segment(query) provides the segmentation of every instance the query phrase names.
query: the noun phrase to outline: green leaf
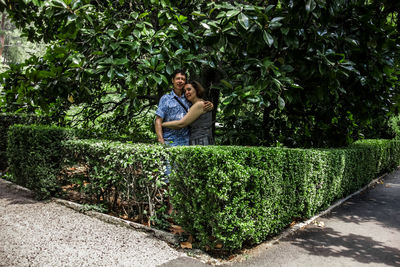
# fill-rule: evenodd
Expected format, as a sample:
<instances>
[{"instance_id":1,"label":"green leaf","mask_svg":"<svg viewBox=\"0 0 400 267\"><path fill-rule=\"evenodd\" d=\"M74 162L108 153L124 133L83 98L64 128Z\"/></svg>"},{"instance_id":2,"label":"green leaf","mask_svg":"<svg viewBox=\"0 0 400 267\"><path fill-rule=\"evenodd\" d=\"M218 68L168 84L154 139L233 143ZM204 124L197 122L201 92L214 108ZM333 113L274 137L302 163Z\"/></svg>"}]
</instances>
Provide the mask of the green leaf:
<instances>
[{"instance_id":1,"label":"green leaf","mask_svg":"<svg viewBox=\"0 0 400 267\"><path fill-rule=\"evenodd\" d=\"M263 38L266 44L270 47L271 47L274 42L274 38L266 31L264 29L263 34Z\"/></svg>"},{"instance_id":2,"label":"green leaf","mask_svg":"<svg viewBox=\"0 0 400 267\"><path fill-rule=\"evenodd\" d=\"M187 53L188 51L184 49L177 49L179 50L175 51L174 56L178 56L178 55Z\"/></svg>"},{"instance_id":3,"label":"green leaf","mask_svg":"<svg viewBox=\"0 0 400 267\"><path fill-rule=\"evenodd\" d=\"M113 62L114 65L123 65L129 62L130 61L126 58L121 58L117 59L114 59Z\"/></svg>"},{"instance_id":4,"label":"green leaf","mask_svg":"<svg viewBox=\"0 0 400 267\"><path fill-rule=\"evenodd\" d=\"M315 0L307 0L306 3L305 10L306 8L307 13L309 13L315 9L316 5L316 4Z\"/></svg>"},{"instance_id":5,"label":"green leaf","mask_svg":"<svg viewBox=\"0 0 400 267\"><path fill-rule=\"evenodd\" d=\"M289 73L295 70L294 69L291 65L283 65L280 69L281 71Z\"/></svg>"},{"instance_id":6,"label":"green leaf","mask_svg":"<svg viewBox=\"0 0 400 267\"><path fill-rule=\"evenodd\" d=\"M284 19L284 17L275 17L269 22L271 23L275 23L280 21Z\"/></svg>"},{"instance_id":7,"label":"green leaf","mask_svg":"<svg viewBox=\"0 0 400 267\"><path fill-rule=\"evenodd\" d=\"M169 83L169 82L166 76L164 75L160 75L161 79L165 82L164 83L168 85Z\"/></svg>"},{"instance_id":8,"label":"green leaf","mask_svg":"<svg viewBox=\"0 0 400 267\"><path fill-rule=\"evenodd\" d=\"M194 11L194 12L191 13L191 15L196 16L202 17L206 17L206 15L202 13Z\"/></svg>"},{"instance_id":9,"label":"green leaf","mask_svg":"<svg viewBox=\"0 0 400 267\"><path fill-rule=\"evenodd\" d=\"M166 71L168 75L172 75L173 71L174 73L174 69L173 65L169 64L168 64L166 68Z\"/></svg>"},{"instance_id":10,"label":"green leaf","mask_svg":"<svg viewBox=\"0 0 400 267\"><path fill-rule=\"evenodd\" d=\"M278 21L280 21L284 19L284 17L276 17L272 19L269 24L269 28L274 29L279 27L283 25Z\"/></svg>"},{"instance_id":11,"label":"green leaf","mask_svg":"<svg viewBox=\"0 0 400 267\"><path fill-rule=\"evenodd\" d=\"M247 30L250 28L250 24L249 19L245 14L241 13L240 14L238 17L238 21L243 28Z\"/></svg>"},{"instance_id":12,"label":"green leaf","mask_svg":"<svg viewBox=\"0 0 400 267\"><path fill-rule=\"evenodd\" d=\"M280 29L282 33L282 34L287 35L290 29L288 28L282 28Z\"/></svg>"},{"instance_id":13,"label":"green leaf","mask_svg":"<svg viewBox=\"0 0 400 267\"><path fill-rule=\"evenodd\" d=\"M223 100L223 104L225 105L229 105L232 101L234 98L233 96L231 96L227 97L227 98Z\"/></svg>"},{"instance_id":14,"label":"green leaf","mask_svg":"<svg viewBox=\"0 0 400 267\"><path fill-rule=\"evenodd\" d=\"M66 25L68 25L76 20L77 16L74 14L70 14L69 16L68 14L67 21Z\"/></svg>"},{"instance_id":15,"label":"green leaf","mask_svg":"<svg viewBox=\"0 0 400 267\"><path fill-rule=\"evenodd\" d=\"M140 14L138 18L139 19L141 19L149 15L151 13L149 12L145 12L141 14Z\"/></svg>"},{"instance_id":16,"label":"green leaf","mask_svg":"<svg viewBox=\"0 0 400 267\"><path fill-rule=\"evenodd\" d=\"M69 7L63 2L65 1L59 0L53 0L50 2L50 6L51 5L55 7L61 8L61 7L65 8ZM54 4L56 3L60 5L58 5Z\"/></svg>"},{"instance_id":17,"label":"green leaf","mask_svg":"<svg viewBox=\"0 0 400 267\"><path fill-rule=\"evenodd\" d=\"M203 22L200 23L204 28L209 29L210 29L210 26L207 24Z\"/></svg>"},{"instance_id":18,"label":"green leaf","mask_svg":"<svg viewBox=\"0 0 400 267\"><path fill-rule=\"evenodd\" d=\"M156 83L160 85L162 83L163 79L162 78L157 76L158 75L153 75L152 73L151 77L155 82L156 80Z\"/></svg>"},{"instance_id":19,"label":"green leaf","mask_svg":"<svg viewBox=\"0 0 400 267\"><path fill-rule=\"evenodd\" d=\"M238 10L231 10L226 13L226 17L231 18L229 17L236 16L241 12Z\"/></svg>"},{"instance_id":20,"label":"green leaf","mask_svg":"<svg viewBox=\"0 0 400 267\"><path fill-rule=\"evenodd\" d=\"M231 89L233 89L233 88L232 84L227 81L223 79L222 78L221 83L222 83L227 87Z\"/></svg>"},{"instance_id":21,"label":"green leaf","mask_svg":"<svg viewBox=\"0 0 400 267\"><path fill-rule=\"evenodd\" d=\"M273 62L267 58L263 60L263 66L267 69L274 64L273 63Z\"/></svg>"},{"instance_id":22,"label":"green leaf","mask_svg":"<svg viewBox=\"0 0 400 267\"><path fill-rule=\"evenodd\" d=\"M180 15L176 18L178 18L178 22L182 23L186 21L187 19L187 17L182 15Z\"/></svg>"},{"instance_id":23,"label":"green leaf","mask_svg":"<svg viewBox=\"0 0 400 267\"><path fill-rule=\"evenodd\" d=\"M138 18L139 14L136 12L134 11L130 13L130 17L131 17L136 20Z\"/></svg>"},{"instance_id":24,"label":"green leaf","mask_svg":"<svg viewBox=\"0 0 400 267\"><path fill-rule=\"evenodd\" d=\"M111 81L114 77L114 69L112 66L107 73L107 76Z\"/></svg>"},{"instance_id":25,"label":"green leaf","mask_svg":"<svg viewBox=\"0 0 400 267\"><path fill-rule=\"evenodd\" d=\"M279 109L283 110L285 106L285 102L284 99L279 96L278 97L278 105Z\"/></svg>"}]
</instances>

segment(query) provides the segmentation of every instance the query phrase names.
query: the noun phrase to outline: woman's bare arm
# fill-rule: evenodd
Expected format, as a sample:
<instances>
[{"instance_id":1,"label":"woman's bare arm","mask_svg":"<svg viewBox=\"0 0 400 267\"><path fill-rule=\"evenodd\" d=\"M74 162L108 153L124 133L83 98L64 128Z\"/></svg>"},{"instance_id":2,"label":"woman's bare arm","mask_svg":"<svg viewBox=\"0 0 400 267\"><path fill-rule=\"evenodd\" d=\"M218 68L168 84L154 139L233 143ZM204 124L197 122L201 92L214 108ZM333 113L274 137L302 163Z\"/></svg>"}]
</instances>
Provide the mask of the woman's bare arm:
<instances>
[{"instance_id":1,"label":"woman's bare arm","mask_svg":"<svg viewBox=\"0 0 400 267\"><path fill-rule=\"evenodd\" d=\"M162 123L162 127L165 127L173 129L180 129L186 127L192 123L201 115L207 112L204 109L203 101L198 101L191 107L186 115L180 120L171 121L165 122Z\"/></svg>"}]
</instances>

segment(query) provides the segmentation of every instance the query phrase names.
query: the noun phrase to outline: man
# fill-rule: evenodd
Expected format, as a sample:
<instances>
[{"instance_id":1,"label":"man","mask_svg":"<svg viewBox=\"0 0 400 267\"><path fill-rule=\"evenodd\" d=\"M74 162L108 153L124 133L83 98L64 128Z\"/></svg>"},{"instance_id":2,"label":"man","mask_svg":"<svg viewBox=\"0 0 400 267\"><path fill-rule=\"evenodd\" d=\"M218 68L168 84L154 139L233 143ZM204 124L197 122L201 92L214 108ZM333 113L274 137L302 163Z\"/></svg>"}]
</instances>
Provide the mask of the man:
<instances>
[{"instance_id":1,"label":"man","mask_svg":"<svg viewBox=\"0 0 400 267\"><path fill-rule=\"evenodd\" d=\"M186 83L186 73L182 70L177 70L173 73L172 78L173 90L169 93L162 96L159 103L158 108L156 112L155 129L159 143L175 146L189 145L189 128L176 129L162 128L161 124L164 121L180 120L184 117L190 107L191 103L185 98L183 90ZM207 102L203 108L208 111L213 110L213 106L211 102Z\"/></svg>"}]
</instances>

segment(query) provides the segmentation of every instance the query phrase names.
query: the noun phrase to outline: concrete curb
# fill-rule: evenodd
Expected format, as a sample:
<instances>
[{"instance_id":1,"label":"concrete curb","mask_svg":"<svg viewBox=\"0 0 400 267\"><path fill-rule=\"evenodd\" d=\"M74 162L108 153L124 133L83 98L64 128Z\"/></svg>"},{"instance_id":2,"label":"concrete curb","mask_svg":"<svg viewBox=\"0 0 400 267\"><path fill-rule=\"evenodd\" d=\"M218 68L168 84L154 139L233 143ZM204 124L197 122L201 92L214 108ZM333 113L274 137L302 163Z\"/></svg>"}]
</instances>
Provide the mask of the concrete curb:
<instances>
[{"instance_id":1,"label":"concrete curb","mask_svg":"<svg viewBox=\"0 0 400 267\"><path fill-rule=\"evenodd\" d=\"M113 224L127 227L131 228L148 233L153 236L174 246L179 246L179 239L175 235L156 229L152 228L133 222L116 217L106 214L94 211L89 210L85 210L84 206L80 204L73 202L61 199L56 198L52 198L53 202L63 205L86 215L96 218L105 222Z\"/></svg>"}]
</instances>

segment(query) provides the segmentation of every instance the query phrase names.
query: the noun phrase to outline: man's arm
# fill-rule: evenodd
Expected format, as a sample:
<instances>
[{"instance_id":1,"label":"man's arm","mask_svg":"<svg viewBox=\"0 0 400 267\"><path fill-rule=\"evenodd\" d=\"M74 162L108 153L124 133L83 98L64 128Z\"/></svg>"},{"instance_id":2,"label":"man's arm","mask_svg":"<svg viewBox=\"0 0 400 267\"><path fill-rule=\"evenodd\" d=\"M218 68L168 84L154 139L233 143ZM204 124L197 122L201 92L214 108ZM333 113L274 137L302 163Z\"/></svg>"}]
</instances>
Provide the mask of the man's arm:
<instances>
[{"instance_id":1,"label":"man's arm","mask_svg":"<svg viewBox=\"0 0 400 267\"><path fill-rule=\"evenodd\" d=\"M163 136L162 124L163 120L161 117L157 116L156 115L155 124L155 132L156 130L157 139L159 143L164 144L165 142Z\"/></svg>"}]
</instances>

